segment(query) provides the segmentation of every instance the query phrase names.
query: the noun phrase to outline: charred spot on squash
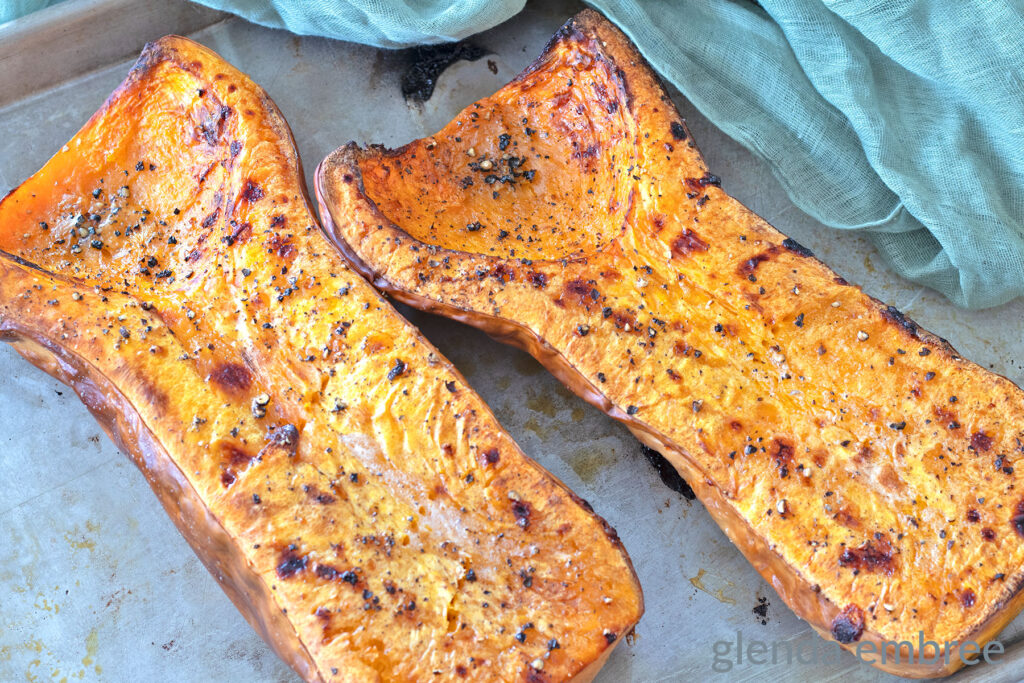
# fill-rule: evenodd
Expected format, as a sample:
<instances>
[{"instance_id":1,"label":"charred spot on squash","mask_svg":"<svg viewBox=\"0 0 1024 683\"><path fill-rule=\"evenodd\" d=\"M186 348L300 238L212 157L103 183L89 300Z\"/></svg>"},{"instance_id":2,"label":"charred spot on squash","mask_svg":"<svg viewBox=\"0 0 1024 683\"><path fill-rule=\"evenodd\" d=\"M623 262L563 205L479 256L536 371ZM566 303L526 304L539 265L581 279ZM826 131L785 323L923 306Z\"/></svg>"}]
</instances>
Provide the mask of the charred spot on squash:
<instances>
[{"instance_id":1,"label":"charred spot on squash","mask_svg":"<svg viewBox=\"0 0 1024 683\"><path fill-rule=\"evenodd\" d=\"M1017 503L1014 509L1010 522L1014 530L1019 536L1024 537L1024 498Z\"/></svg>"},{"instance_id":2,"label":"charred spot on squash","mask_svg":"<svg viewBox=\"0 0 1024 683\"><path fill-rule=\"evenodd\" d=\"M526 668L526 683L551 683L551 678L542 671L537 670L532 664Z\"/></svg>"},{"instance_id":3,"label":"charred spot on squash","mask_svg":"<svg viewBox=\"0 0 1024 683\"><path fill-rule=\"evenodd\" d=\"M248 465L256 458L237 445L232 443L227 443L220 446L220 451L227 465L233 468L240 468Z\"/></svg>"},{"instance_id":4,"label":"charred spot on squash","mask_svg":"<svg viewBox=\"0 0 1024 683\"><path fill-rule=\"evenodd\" d=\"M612 321L616 328L620 329L626 332L639 332L635 315L627 311L613 311L610 316L604 316L605 318L611 317Z\"/></svg>"},{"instance_id":5,"label":"charred spot on squash","mask_svg":"<svg viewBox=\"0 0 1024 683\"><path fill-rule=\"evenodd\" d=\"M204 107L202 111L202 119L198 128L198 133L209 146L217 146L224 132L225 122L232 113L232 108L225 106L220 106L215 113Z\"/></svg>"},{"instance_id":6,"label":"charred spot on squash","mask_svg":"<svg viewBox=\"0 0 1024 683\"><path fill-rule=\"evenodd\" d=\"M515 276L515 272L512 267L505 263L497 263L491 270L491 276L503 285L513 280Z\"/></svg>"},{"instance_id":7,"label":"charred spot on squash","mask_svg":"<svg viewBox=\"0 0 1024 683\"><path fill-rule=\"evenodd\" d=\"M795 240L787 237L782 242L782 246L786 249L801 256L808 257L813 257L814 255L812 251Z\"/></svg>"},{"instance_id":8,"label":"charred spot on squash","mask_svg":"<svg viewBox=\"0 0 1024 683\"><path fill-rule=\"evenodd\" d=\"M912 336L916 338L918 335L918 325L894 306L889 305L881 311L881 315L888 320L896 324Z\"/></svg>"},{"instance_id":9,"label":"charred spot on squash","mask_svg":"<svg viewBox=\"0 0 1024 683\"><path fill-rule=\"evenodd\" d=\"M760 253L741 262L737 269L738 273L743 276L748 277L754 273L761 263L768 261L778 253L779 249L777 245L773 245Z\"/></svg>"},{"instance_id":10,"label":"charred spot on squash","mask_svg":"<svg viewBox=\"0 0 1024 683\"><path fill-rule=\"evenodd\" d=\"M683 179L683 183L690 191L686 196L693 198L700 194L709 186L721 186L721 178L712 174L708 173L699 178L687 177Z\"/></svg>"},{"instance_id":11,"label":"charred spot on squash","mask_svg":"<svg viewBox=\"0 0 1024 683\"><path fill-rule=\"evenodd\" d=\"M784 439L776 438L772 440L771 449L771 455L776 465L778 473L781 478L786 478L793 463L793 456L794 452L793 445Z\"/></svg>"},{"instance_id":12,"label":"charred spot on squash","mask_svg":"<svg viewBox=\"0 0 1024 683\"><path fill-rule=\"evenodd\" d=\"M297 452L299 436L298 429L293 425L289 424L285 424L271 430L267 435L268 447L280 450L289 457L294 456Z\"/></svg>"},{"instance_id":13,"label":"charred spot on squash","mask_svg":"<svg viewBox=\"0 0 1024 683\"><path fill-rule=\"evenodd\" d=\"M267 248L270 252L275 253L279 257L286 260L294 258L297 254L297 250L291 239L291 235L285 236L274 234L268 239L266 244Z\"/></svg>"},{"instance_id":14,"label":"charred spot on squash","mask_svg":"<svg viewBox=\"0 0 1024 683\"><path fill-rule=\"evenodd\" d=\"M354 587L359 583L359 575L353 570L341 570L331 565L319 562L315 564L314 573L320 578L329 581L338 581L349 584Z\"/></svg>"},{"instance_id":15,"label":"charred spot on squash","mask_svg":"<svg viewBox=\"0 0 1024 683\"><path fill-rule=\"evenodd\" d=\"M240 197L243 200L250 203L255 202L263 198L264 192L262 188L253 180L247 180L244 186Z\"/></svg>"},{"instance_id":16,"label":"charred spot on squash","mask_svg":"<svg viewBox=\"0 0 1024 683\"><path fill-rule=\"evenodd\" d=\"M523 529L527 529L530 524L530 519L532 512L532 508L529 503L520 499L512 500L512 512L517 525Z\"/></svg>"},{"instance_id":17,"label":"charred spot on squash","mask_svg":"<svg viewBox=\"0 0 1024 683\"><path fill-rule=\"evenodd\" d=\"M303 484L302 489L311 503L322 505L329 505L334 503L338 499L333 494L327 493L321 490L315 485L307 484Z\"/></svg>"},{"instance_id":18,"label":"charred spot on squash","mask_svg":"<svg viewBox=\"0 0 1024 683\"><path fill-rule=\"evenodd\" d=\"M202 220L201 225L204 228L208 228L212 227L219 217L222 209L218 208L211 212Z\"/></svg>"},{"instance_id":19,"label":"charred spot on squash","mask_svg":"<svg viewBox=\"0 0 1024 683\"><path fill-rule=\"evenodd\" d=\"M687 228L679 235L674 239L671 245L672 252L677 256L685 256L698 251L708 251L708 244L703 240L691 229Z\"/></svg>"},{"instance_id":20,"label":"charred spot on squash","mask_svg":"<svg viewBox=\"0 0 1024 683\"><path fill-rule=\"evenodd\" d=\"M594 286L593 281L588 281L578 278L566 282L563 288L563 299L567 298L579 305L588 307L600 298L600 293Z\"/></svg>"},{"instance_id":21,"label":"charred spot on squash","mask_svg":"<svg viewBox=\"0 0 1024 683\"><path fill-rule=\"evenodd\" d=\"M861 520L854 511L849 502L839 505L834 514L834 520L841 525L849 529L856 531L860 530L862 526Z\"/></svg>"},{"instance_id":22,"label":"charred spot on squash","mask_svg":"<svg viewBox=\"0 0 1024 683\"><path fill-rule=\"evenodd\" d=\"M306 555L302 555L297 552L298 548L293 544L281 551L276 568L276 572L279 577L283 579L288 579L305 570L307 567L309 559Z\"/></svg>"},{"instance_id":23,"label":"charred spot on squash","mask_svg":"<svg viewBox=\"0 0 1024 683\"><path fill-rule=\"evenodd\" d=\"M140 388L144 394L146 399L149 403L160 411L164 411L168 410L170 403L170 399L166 393L151 382L143 380L140 384Z\"/></svg>"},{"instance_id":24,"label":"charred spot on squash","mask_svg":"<svg viewBox=\"0 0 1024 683\"><path fill-rule=\"evenodd\" d=\"M321 643L325 644L329 643L344 631L341 625L334 624L334 617L336 613L327 607L323 606L317 608L314 614L322 624L322 636Z\"/></svg>"},{"instance_id":25,"label":"charred spot on squash","mask_svg":"<svg viewBox=\"0 0 1024 683\"><path fill-rule=\"evenodd\" d=\"M251 224L247 222L240 223L235 223L232 225L233 229L229 235L222 239L228 246L232 246L237 243L245 243L251 236Z\"/></svg>"},{"instance_id":26,"label":"charred spot on squash","mask_svg":"<svg viewBox=\"0 0 1024 683\"><path fill-rule=\"evenodd\" d=\"M481 466L492 466L497 464L500 459L500 451L496 448L490 448L480 454L479 458Z\"/></svg>"},{"instance_id":27,"label":"charred spot on squash","mask_svg":"<svg viewBox=\"0 0 1024 683\"><path fill-rule=\"evenodd\" d=\"M831 625L831 635L838 642L842 644L850 644L860 639L863 633L865 622L863 611L856 604L849 604L835 617Z\"/></svg>"},{"instance_id":28,"label":"charred spot on squash","mask_svg":"<svg viewBox=\"0 0 1024 683\"><path fill-rule=\"evenodd\" d=\"M315 574L322 579L327 580L333 580L339 576L341 572L336 568L330 565L321 563L316 563L314 570Z\"/></svg>"},{"instance_id":29,"label":"charred spot on squash","mask_svg":"<svg viewBox=\"0 0 1024 683\"><path fill-rule=\"evenodd\" d=\"M989 451L993 443L993 439L983 431L979 431L972 434L970 443L973 449L978 452L985 452Z\"/></svg>"},{"instance_id":30,"label":"charred spot on squash","mask_svg":"<svg viewBox=\"0 0 1024 683\"><path fill-rule=\"evenodd\" d=\"M209 375L209 379L228 394L237 394L245 392L251 388L253 381L252 374L244 364L227 362L219 364Z\"/></svg>"},{"instance_id":31,"label":"charred spot on squash","mask_svg":"<svg viewBox=\"0 0 1024 683\"><path fill-rule=\"evenodd\" d=\"M877 573L883 573L891 576L895 567L893 555L893 549L887 537L883 534L876 534L875 539L869 539L857 548L848 548L843 551L838 560L840 566L853 569L857 572L862 571Z\"/></svg>"}]
</instances>

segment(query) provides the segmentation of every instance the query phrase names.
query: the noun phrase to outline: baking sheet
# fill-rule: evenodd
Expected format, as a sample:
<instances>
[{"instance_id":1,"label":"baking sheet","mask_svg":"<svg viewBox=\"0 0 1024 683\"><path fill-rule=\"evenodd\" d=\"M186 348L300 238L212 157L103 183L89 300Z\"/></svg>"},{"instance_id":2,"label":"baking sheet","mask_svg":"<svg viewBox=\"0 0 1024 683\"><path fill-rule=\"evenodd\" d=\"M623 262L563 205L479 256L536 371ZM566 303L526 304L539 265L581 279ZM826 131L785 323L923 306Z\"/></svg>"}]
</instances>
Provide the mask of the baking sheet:
<instances>
[{"instance_id":1,"label":"baking sheet","mask_svg":"<svg viewBox=\"0 0 1024 683\"><path fill-rule=\"evenodd\" d=\"M140 681L297 680L245 623L169 522L139 472L109 441L72 392L0 346L0 680ZM549 36L581 5L567 0L531 3L521 15L474 40L493 53L476 62L459 62L441 76L432 99L420 106L405 103L398 88L404 61L397 53L261 28L180 2L140 3L123 0L73 0L0 29L0 192L29 176L78 129L122 79L143 43L167 33L188 34L222 54L268 90L293 128L309 179L318 161L347 140L398 145L437 130L464 106L496 90L538 55ZM645 589L647 610L632 639L617 649L597 680L603 682L681 680L897 680L858 662L852 655L814 664L736 665L726 674L712 671L714 641L750 640L824 643L796 618L711 521L704 509L664 486L627 430L569 393L526 354L494 342L475 330L402 307L402 311L458 366L523 448L587 500L619 531ZM1024 384L1024 300L982 313L957 310L935 294L897 279L866 240L824 228L793 207L765 167L708 123L676 92L675 97L710 165L727 190L867 292L899 307L927 328L949 339L964 356ZM1009 651L997 663L963 670L956 680L1017 681L1024 675L1024 618L1019 618L1000 636Z\"/></svg>"}]
</instances>

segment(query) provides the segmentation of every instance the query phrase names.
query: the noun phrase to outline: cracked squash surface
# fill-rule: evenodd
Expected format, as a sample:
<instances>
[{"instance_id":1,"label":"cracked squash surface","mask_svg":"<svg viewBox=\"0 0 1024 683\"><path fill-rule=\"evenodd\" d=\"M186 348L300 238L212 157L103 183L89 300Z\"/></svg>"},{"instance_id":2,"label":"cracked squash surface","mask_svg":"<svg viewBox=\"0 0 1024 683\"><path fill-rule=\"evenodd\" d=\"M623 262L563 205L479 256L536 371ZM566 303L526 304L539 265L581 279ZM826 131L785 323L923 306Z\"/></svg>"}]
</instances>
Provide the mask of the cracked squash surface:
<instances>
[{"instance_id":1,"label":"cracked squash surface","mask_svg":"<svg viewBox=\"0 0 1024 683\"><path fill-rule=\"evenodd\" d=\"M522 453L455 369L339 257L313 220L290 130L264 91L206 47L170 36L148 46L129 76L97 114L45 167L0 203L0 335L29 360L71 385L119 445L133 456L175 523L251 624L307 681L589 679L642 613L641 593L627 556L609 527L566 488Z\"/></svg>"},{"instance_id":2,"label":"cracked squash surface","mask_svg":"<svg viewBox=\"0 0 1024 683\"><path fill-rule=\"evenodd\" d=\"M342 147L321 164L316 183L325 225L356 267L399 300L472 324L529 351L577 393L619 420L678 467L725 532L794 610L824 636L862 651L883 669L914 676L945 674L961 665L956 647L948 647L937 662L871 657L883 641L990 640L1019 610L1024 550L1024 433L1024 395L1014 384L958 357L949 345L861 292L726 194L708 172L677 111L633 46L598 14L587 11L566 25L534 64L498 93L467 108L440 133L393 151Z\"/></svg>"}]
</instances>

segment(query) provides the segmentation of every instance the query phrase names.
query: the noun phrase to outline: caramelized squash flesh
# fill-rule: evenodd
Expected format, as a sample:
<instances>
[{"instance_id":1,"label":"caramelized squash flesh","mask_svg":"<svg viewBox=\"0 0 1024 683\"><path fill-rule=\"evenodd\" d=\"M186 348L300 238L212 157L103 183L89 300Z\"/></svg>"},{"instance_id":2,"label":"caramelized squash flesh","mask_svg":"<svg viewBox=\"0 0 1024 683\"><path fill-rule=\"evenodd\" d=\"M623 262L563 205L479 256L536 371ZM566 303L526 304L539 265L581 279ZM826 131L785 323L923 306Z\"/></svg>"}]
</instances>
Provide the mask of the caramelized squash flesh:
<instances>
[{"instance_id":1,"label":"caramelized squash flesh","mask_svg":"<svg viewBox=\"0 0 1024 683\"><path fill-rule=\"evenodd\" d=\"M173 520L240 610L280 656L309 681L438 680L588 680L643 612L641 593L627 555L611 529L556 479L524 455L455 368L338 256L311 214L290 129L263 90L211 51L183 38L169 37L149 45L127 79L88 123L47 165L0 203L0 336L32 362L72 386L118 444L134 458Z\"/></svg>"},{"instance_id":2,"label":"caramelized squash flesh","mask_svg":"<svg viewBox=\"0 0 1024 683\"><path fill-rule=\"evenodd\" d=\"M670 99L627 38L589 10L565 25L534 64L496 94L472 105L438 133L394 151L343 146L324 161L316 177L322 217L339 248L362 273L401 301L469 323L531 352L574 391L621 422L677 466L726 533L792 608L823 635L851 649L868 640L879 651L886 641L987 641L1021 609L1024 553L1024 467L1024 393L1010 382L960 358L948 344L860 291L725 193L707 168ZM872 663L895 673L920 677L949 673L961 665L958 646L950 645L936 661L876 656Z\"/></svg>"}]
</instances>

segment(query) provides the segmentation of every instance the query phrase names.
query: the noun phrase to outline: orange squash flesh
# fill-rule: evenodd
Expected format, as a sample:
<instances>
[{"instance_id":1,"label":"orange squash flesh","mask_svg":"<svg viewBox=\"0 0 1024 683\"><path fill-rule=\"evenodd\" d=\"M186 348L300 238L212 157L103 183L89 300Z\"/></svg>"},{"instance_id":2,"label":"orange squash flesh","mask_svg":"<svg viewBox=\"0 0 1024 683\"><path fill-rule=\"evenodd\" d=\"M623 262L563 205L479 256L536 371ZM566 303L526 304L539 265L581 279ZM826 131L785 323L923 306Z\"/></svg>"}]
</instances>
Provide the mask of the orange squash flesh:
<instances>
[{"instance_id":1,"label":"orange squash flesh","mask_svg":"<svg viewBox=\"0 0 1024 683\"><path fill-rule=\"evenodd\" d=\"M293 139L280 113L262 89L211 51L184 38L169 37L152 44L106 104L54 158L0 203L0 336L32 362L72 386L118 444L135 459L173 520L246 618L295 670L309 681L438 680L589 680L642 613L642 596L630 562L613 531L556 479L523 454L456 370L337 255L311 215Z\"/></svg>"},{"instance_id":2,"label":"orange squash flesh","mask_svg":"<svg viewBox=\"0 0 1024 683\"><path fill-rule=\"evenodd\" d=\"M326 158L315 178L322 216L340 249L366 277L401 301L472 324L533 354L575 392L621 422L674 463L728 535L794 611L822 634L853 650L859 645L881 669L912 676L944 675L961 666L959 645L946 648L936 662L917 657L919 635L937 642L991 639L1021 609L1024 553L1024 468L1024 393L1012 383L958 357L949 344L862 293L725 193L708 170L670 99L630 42L598 14L586 10L562 28L536 62L496 94L469 106L439 133L393 151L347 145ZM914 660L869 655L887 640L913 642Z\"/></svg>"}]
</instances>

